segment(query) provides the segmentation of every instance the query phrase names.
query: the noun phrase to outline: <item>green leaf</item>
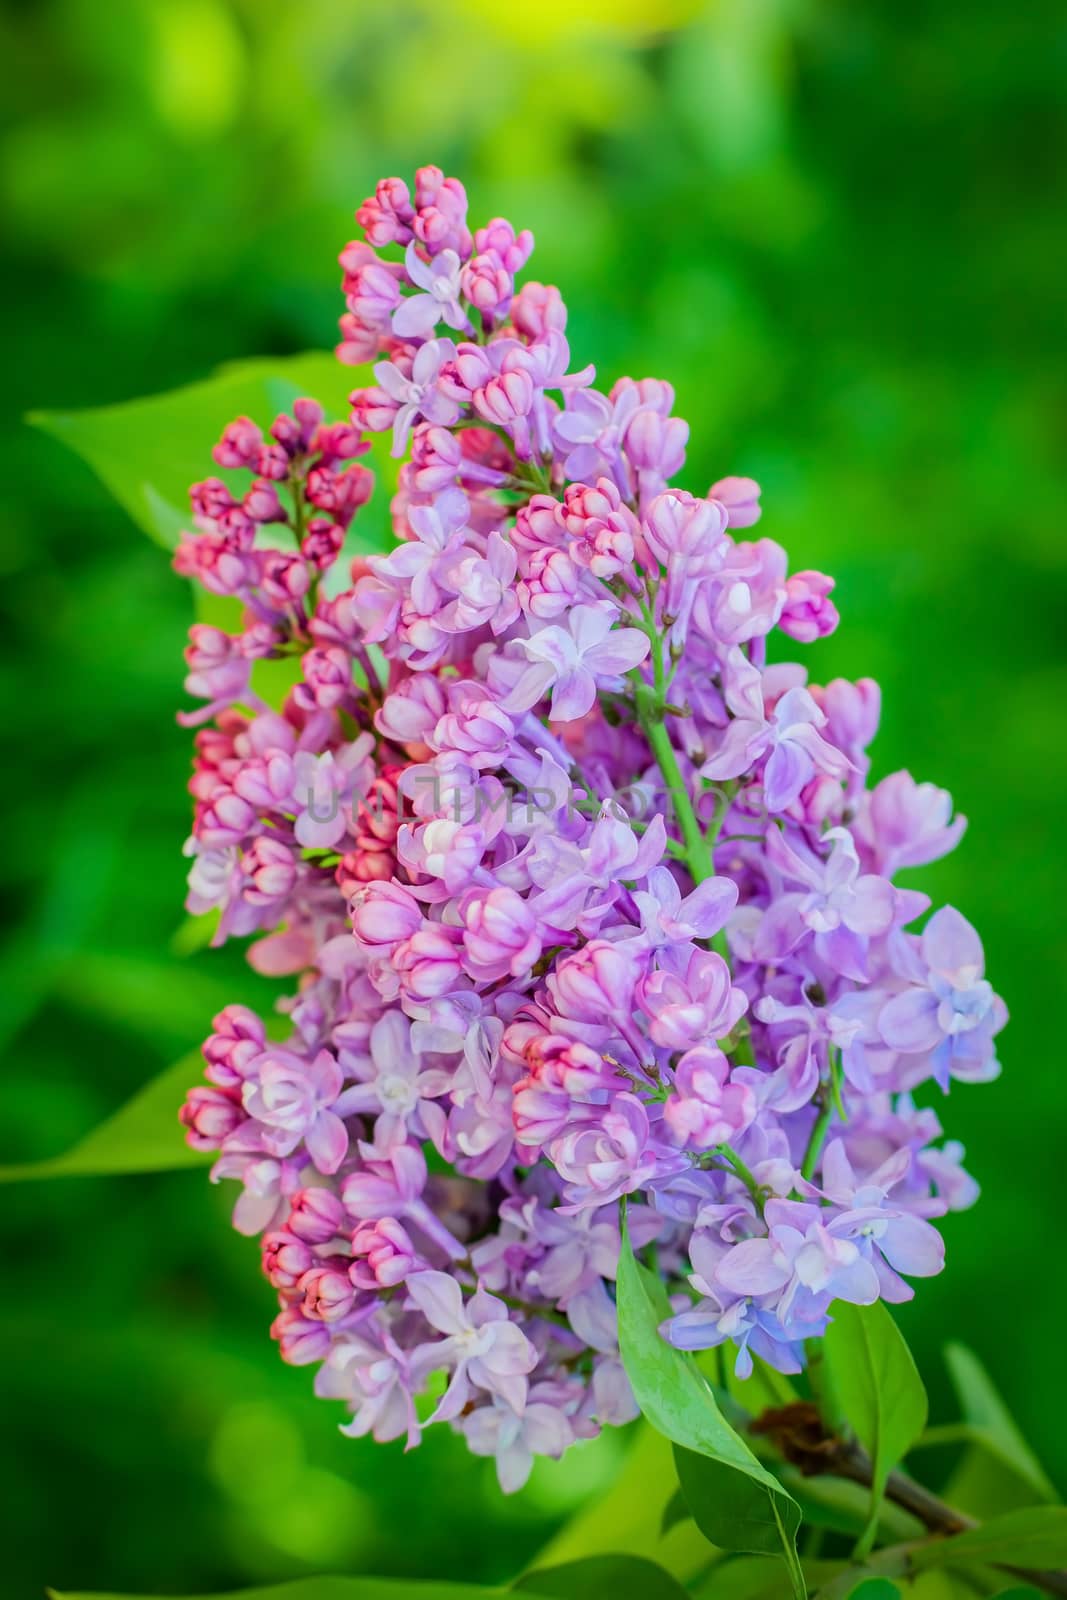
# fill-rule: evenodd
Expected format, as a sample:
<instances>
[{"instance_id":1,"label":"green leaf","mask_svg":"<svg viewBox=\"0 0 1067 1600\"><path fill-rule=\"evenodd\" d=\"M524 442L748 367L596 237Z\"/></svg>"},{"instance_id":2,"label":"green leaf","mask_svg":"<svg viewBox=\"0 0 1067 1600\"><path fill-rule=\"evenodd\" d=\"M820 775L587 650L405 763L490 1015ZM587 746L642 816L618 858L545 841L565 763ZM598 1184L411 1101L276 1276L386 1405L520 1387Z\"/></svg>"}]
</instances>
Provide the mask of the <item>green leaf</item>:
<instances>
[{"instance_id":1,"label":"green leaf","mask_svg":"<svg viewBox=\"0 0 1067 1600\"><path fill-rule=\"evenodd\" d=\"M539 1568L514 1582L513 1591L566 1600L603 1600L607 1596L628 1600L631 1595L638 1600L689 1600L686 1592L675 1578L654 1562L634 1555L600 1555L549 1568Z\"/></svg>"},{"instance_id":2,"label":"green leaf","mask_svg":"<svg viewBox=\"0 0 1067 1600\"><path fill-rule=\"evenodd\" d=\"M582 1508L538 1554L531 1567L557 1566L593 1555L626 1553L650 1557L684 1583L708 1567L709 1545L689 1517L665 1531L662 1526L665 1509L676 1489L669 1442L644 1421L637 1421L626 1430L632 1441L618 1475L607 1491Z\"/></svg>"},{"instance_id":3,"label":"green leaf","mask_svg":"<svg viewBox=\"0 0 1067 1600\"><path fill-rule=\"evenodd\" d=\"M819 1587L816 1600L851 1600L852 1596L862 1593L864 1600L895 1600L899 1590L891 1580L909 1573L908 1558L910 1547L901 1545L881 1550L862 1565L849 1566ZM886 1586L882 1592L868 1590L867 1585L882 1584Z\"/></svg>"},{"instance_id":4,"label":"green leaf","mask_svg":"<svg viewBox=\"0 0 1067 1600\"><path fill-rule=\"evenodd\" d=\"M836 1301L824 1343L825 1361L829 1371L834 1395L854 1433L871 1457L873 1472L870 1517L857 1547L857 1555L866 1555L873 1545L887 1476L924 1430L928 1410L926 1393L910 1351L886 1307L880 1302L864 1307Z\"/></svg>"},{"instance_id":5,"label":"green leaf","mask_svg":"<svg viewBox=\"0 0 1067 1600\"><path fill-rule=\"evenodd\" d=\"M321 1576L304 1578L281 1584L207 1596L180 1597L180 1600L505 1600L513 1591L496 1587L485 1587L457 1582L399 1578ZM74 1593L49 1589L50 1600L151 1600L151 1598L95 1593ZM549 1600L550 1592L539 1600Z\"/></svg>"},{"instance_id":6,"label":"green leaf","mask_svg":"<svg viewBox=\"0 0 1067 1600\"><path fill-rule=\"evenodd\" d=\"M1067 1508L1056 1506L1041 1506L1021 1509L993 1518L981 1526L951 1537L920 1543L911 1552L912 1565L917 1569L966 1563L1007 1564L1043 1570L1067 1565Z\"/></svg>"},{"instance_id":7,"label":"green leaf","mask_svg":"<svg viewBox=\"0 0 1067 1600\"><path fill-rule=\"evenodd\" d=\"M1032 1489L1039 1499L1054 1503L1059 1497L1040 1463L1022 1435L1006 1406L978 1358L963 1344L953 1343L946 1347L945 1359L964 1419L969 1426L971 1438L995 1455Z\"/></svg>"},{"instance_id":8,"label":"green leaf","mask_svg":"<svg viewBox=\"0 0 1067 1600\"><path fill-rule=\"evenodd\" d=\"M792 1467L784 1466L780 1470L783 1484L800 1504L803 1526L824 1528L856 1539L865 1528L869 1513L869 1490L859 1484L830 1475L805 1477ZM893 1543L921 1537L925 1530L919 1520L891 1502L884 1501L879 1514L879 1543Z\"/></svg>"},{"instance_id":9,"label":"green leaf","mask_svg":"<svg viewBox=\"0 0 1067 1600\"><path fill-rule=\"evenodd\" d=\"M884 1577L868 1577L861 1579L849 1593L849 1600L900 1600L901 1591L896 1584Z\"/></svg>"},{"instance_id":10,"label":"green leaf","mask_svg":"<svg viewBox=\"0 0 1067 1600\"><path fill-rule=\"evenodd\" d=\"M0 1183L53 1177L113 1175L161 1171L204 1165L212 1159L210 1153L193 1150L186 1143L177 1119L179 1109L191 1084L201 1080L203 1063L198 1051L184 1057L138 1091L133 1098L63 1154L42 1161L0 1168Z\"/></svg>"},{"instance_id":11,"label":"green leaf","mask_svg":"<svg viewBox=\"0 0 1067 1600\"><path fill-rule=\"evenodd\" d=\"M326 352L310 352L284 358L258 358L224 365L210 378L169 392L104 407L72 412L35 412L27 419L80 454L143 530L169 550L175 548L180 532L189 525L189 485L217 472L210 453L225 426L238 415L247 415L266 428L277 413L305 394L318 399L334 414L341 413L345 393L359 380Z\"/></svg>"},{"instance_id":12,"label":"green leaf","mask_svg":"<svg viewBox=\"0 0 1067 1600\"><path fill-rule=\"evenodd\" d=\"M776 1511L775 1497L763 1492L753 1492L752 1482L734 1467L675 1445L674 1460L685 1502L697 1525L711 1543L721 1548L753 1554L779 1554L783 1527Z\"/></svg>"},{"instance_id":13,"label":"green leaf","mask_svg":"<svg viewBox=\"0 0 1067 1600\"><path fill-rule=\"evenodd\" d=\"M791 1589L780 1559L754 1556L736 1556L724 1560L692 1588L696 1600L789 1600ZM804 1560L804 1571L812 1588L822 1592L821 1586L830 1582L846 1565L839 1561Z\"/></svg>"},{"instance_id":14,"label":"green leaf","mask_svg":"<svg viewBox=\"0 0 1067 1600\"><path fill-rule=\"evenodd\" d=\"M681 1487L679 1487L674 1493L664 1509L661 1521L661 1533L665 1534L692 1515Z\"/></svg>"},{"instance_id":15,"label":"green leaf","mask_svg":"<svg viewBox=\"0 0 1067 1600\"><path fill-rule=\"evenodd\" d=\"M617 1282L617 1302L621 1355L638 1404L649 1421L674 1444L732 1470L742 1480L734 1486L733 1503L736 1509L749 1497L751 1522L770 1516L779 1529L781 1547L797 1596L807 1593L796 1554L795 1537L799 1522L799 1507L723 1418L711 1390L692 1358L673 1348L659 1335L659 1325L671 1312L661 1281L636 1261L624 1226ZM689 1505L699 1523L697 1506ZM714 1514L702 1507L704 1517Z\"/></svg>"}]
</instances>

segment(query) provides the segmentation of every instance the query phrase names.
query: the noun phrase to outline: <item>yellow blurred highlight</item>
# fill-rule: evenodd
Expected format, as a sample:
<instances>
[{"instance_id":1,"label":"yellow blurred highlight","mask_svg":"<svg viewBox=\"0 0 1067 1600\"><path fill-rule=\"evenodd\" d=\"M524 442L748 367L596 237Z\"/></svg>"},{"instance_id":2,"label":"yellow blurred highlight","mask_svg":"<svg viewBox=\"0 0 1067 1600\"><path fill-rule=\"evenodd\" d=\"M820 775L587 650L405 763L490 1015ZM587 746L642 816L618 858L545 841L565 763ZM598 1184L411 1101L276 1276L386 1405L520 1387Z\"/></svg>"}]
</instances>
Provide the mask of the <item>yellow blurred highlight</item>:
<instances>
[{"instance_id":1,"label":"yellow blurred highlight","mask_svg":"<svg viewBox=\"0 0 1067 1600\"><path fill-rule=\"evenodd\" d=\"M464 0L458 8L498 35L532 47L549 48L579 37L597 34L627 40L670 32L694 19L704 8L700 0L580 0L513 0L512 4L500 5L497 0Z\"/></svg>"},{"instance_id":2,"label":"yellow blurred highlight","mask_svg":"<svg viewBox=\"0 0 1067 1600\"><path fill-rule=\"evenodd\" d=\"M244 42L229 8L217 0L160 0L151 10L156 55L151 66L151 85L158 112L177 136L193 141L210 139L229 127L237 114L245 82L247 62Z\"/></svg>"}]
</instances>

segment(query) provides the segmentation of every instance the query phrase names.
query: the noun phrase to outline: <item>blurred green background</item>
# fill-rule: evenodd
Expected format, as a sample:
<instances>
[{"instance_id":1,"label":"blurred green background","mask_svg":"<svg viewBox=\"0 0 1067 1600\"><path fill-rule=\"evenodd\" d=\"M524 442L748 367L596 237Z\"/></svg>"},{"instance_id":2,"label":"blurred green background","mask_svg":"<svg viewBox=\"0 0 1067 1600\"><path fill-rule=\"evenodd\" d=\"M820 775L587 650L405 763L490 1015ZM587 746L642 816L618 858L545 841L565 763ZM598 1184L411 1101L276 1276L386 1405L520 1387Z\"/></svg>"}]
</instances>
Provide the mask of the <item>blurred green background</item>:
<instances>
[{"instance_id":1,"label":"blurred green background","mask_svg":"<svg viewBox=\"0 0 1067 1600\"><path fill-rule=\"evenodd\" d=\"M375 0L27 0L6 10L0 42L8 73L0 188L10 242L2 269L7 332L3 697L9 750L3 920L4 1160L55 1152L201 1038L218 1004L257 993L235 953L175 956L170 943L182 916L188 737L175 726L190 595L78 460L19 422L28 407L96 405L194 380L224 359L332 344L340 303L336 257L375 178L433 160L466 181L477 218L503 213L536 231L533 275L564 288L576 365L594 358L606 385L621 373L670 377L694 429L687 485L740 471L763 481L766 533L837 577L842 630L811 655L814 676L874 674L887 697L876 772L908 766L950 788L972 821L961 850L920 879L980 925L992 976L1013 1010L998 1084L954 1091L943 1115L986 1190L978 1210L948 1222L949 1270L901 1313L932 1390L935 1417L950 1413L939 1346L958 1336L982 1353L1061 1486L1067 1479L1067 1435L1060 1378L1067 1289L1058 1205L1067 1094L1054 1020L1067 956L1061 818L1065 773L1063 446L1064 13L1044 4L725 0L707 8L680 0L433 0L398 7ZM197 1592L322 1569L504 1576L613 1471L619 1441L538 1469L528 1493L502 1503L491 1472L438 1430L415 1456L338 1436L339 1408L311 1400L309 1371L284 1369L265 1333L272 1308L253 1247L226 1226L232 1196L189 1174L6 1188L8 1493L5 1596L57 1588Z\"/></svg>"}]
</instances>

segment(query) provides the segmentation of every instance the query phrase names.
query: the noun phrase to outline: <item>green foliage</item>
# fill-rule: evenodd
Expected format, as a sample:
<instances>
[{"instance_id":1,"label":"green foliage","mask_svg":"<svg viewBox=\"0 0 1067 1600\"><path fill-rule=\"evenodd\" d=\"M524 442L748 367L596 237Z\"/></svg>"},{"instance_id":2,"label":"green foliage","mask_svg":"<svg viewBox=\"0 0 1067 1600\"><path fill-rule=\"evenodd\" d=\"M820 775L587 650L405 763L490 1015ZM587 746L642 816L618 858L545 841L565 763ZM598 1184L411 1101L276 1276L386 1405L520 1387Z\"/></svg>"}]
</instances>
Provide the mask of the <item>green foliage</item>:
<instances>
[{"instance_id":1,"label":"green foliage","mask_svg":"<svg viewBox=\"0 0 1067 1600\"><path fill-rule=\"evenodd\" d=\"M961 1343L952 1343L946 1347L945 1358L970 1439L992 1455L1032 1491L1039 1501L1054 1502L1059 1498L1046 1473L1022 1434L977 1356Z\"/></svg>"},{"instance_id":2,"label":"green foliage","mask_svg":"<svg viewBox=\"0 0 1067 1600\"><path fill-rule=\"evenodd\" d=\"M142 994L78 978L87 955L165 962L182 890L188 736L172 726L190 595L69 451L17 422L27 408L94 406L200 379L224 356L327 347L340 309L335 256L375 178L433 159L466 180L479 219L502 211L537 234L532 275L563 286L576 365L595 357L604 386L624 372L670 377L694 426L684 485L698 493L725 471L750 472L764 483L764 532L836 578L843 627L809 654L814 681L871 672L885 690L874 776L905 766L953 791L971 823L961 851L921 873L921 887L960 906L986 936L989 970L1013 1008L1000 1084L952 1091L948 1123L985 1190L978 1211L945 1219L951 1266L904 1313L936 1415L948 1415L952 1396L936 1358L948 1328L967 1332L1057 1481L1067 1476L1067 1435L1055 1405L1067 1280L1031 1287L1058 1247L1059 1143L1034 1134L1034 1107L1062 1116L1066 1089L1045 1021L1066 960L1061 816L1067 743L1048 736L1063 711L1066 544L1062 537L1062 222L1067 176L1059 57L1059 7L980 7L958 0L923 9L739 0L493 6L482 0L274 8L214 0L64 0L6 8L10 116L5 126L8 496L4 578L7 737L21 756L5 855L5 1161L59 1148L205 1032L191 983L209 969L193 955L173 981L189 998L158 1038ZM73 1227L69 1185L42 1185L8 1216L20 1311L8 1320L3 1414L21 1491L5 1547L5 1594L39 1597L45 1575L64 1588L209 1594L313 1570L436 1571L499 1582L551 1536L553 1552L583 1538L690 1564L706 1546L691 1520L656 1538L673 1485L668 1445L649 1429L625 1459L619 1434L537 1468L524 1494L502 1501L490 1468L439 1429L414 1453L343 1438L264 1335L265 1295L247 1245L225 1226L232 1195L189 1174L137 1184L80 1183ZM234 1408L249 1396L288 1425L300 1450L221 1481L212 1465ZM980 1517L1036 1492L981 1445L970 1450L944 1497ZM230 998L257 1004L265 987L226 950L209 967ZM832 1492L846 1521L862 1489L819 1477L804 1486L812 1520ZM732 1574L782 1573L779 1562L742 1556L717 1569L713 1600L729 1600ZM184 481L212 472L206 433ZM1024 1360L1008 1359L1024 1304ZM882 1537L915 1537L894 1522L885 1506ZM86 1239L108 1241L85 1272ZM1002 1249L990 1293L990 1238ZM380 495L356 519L382 517Z\"/></svg>"},{"instance_id":3,"label":"green foliage","mask_svg":"<svg viewBox=\"0 0 1067 1600\"><path fill-rule=\"evenodd\" d=\"M863 1308L836 1301L825 1340L825 1361L836 1403L840 1404L846 1421L872 1459L873 1477L869 1520L856 1552L865 1555L873 1545L887 1476L921 1434L927 1421L927 1396L913 1358L888 1309L880 1302Z\"/></svg>"},{"instance_id":4,"label":"green foliage","mask_svg":"<svg viewBox=\"0 0 1067 1600\"><path fill-rule=\"evenodd\" d=\"M759 1357L753 1357L753 1371L747 1379L737 1377L732 1353L728 1351L724 1364L725 1387L729 1395L753 1418L766 1409L788 1405L797 1399L797 1390L788 1376L777 1372Z\"/></svg>"},{"instance_id":5,"label":"green foliage","mask_svg":"<svg viewBox=\"0 0 1067 1600\"><path fill-rule=\"evenodd\" d=\"M226 425L238 415L248 415L265 429L279 411L287 410L295 399L308 394L339 413L346 390L355 385L331 355L323 352L278 359L266 358L227 363L208 379L162 394L93 409L70 412L38 411L28 419L84 457L137 524L163 547L172 551L189 522L189 485L218 471L211 460L211 450Z\"/></svg>"},{"instance_id":6,"label":"green foliage","mask_svg":"<svg viewBox=\"0 0 1067 1600\"><path fill-rule=\"evenodd\" d=\"M687 1592L672 1575L651 1561L633 1555L603 1555L590 1557L555 1567L540 1567L516 1581L512 1588L516 1592L565 1600L605 1600L609 1596L622 1600L685 1600Z\"/></svg>"},{"instance_id":7,"label":"green foliage","mask_svg":"<svg viewBox=\"0 0 1067 1600\"><path fill-rule=\"evenodd\" d=\"M916 1569L972 1563L1007 1565L1043 1570L1067 1565L1067 1508L1058 1506L1039 1506L1006 1513L949 1539L931 1540L914 1546L909 1559Z\"/></svg>"},{"instance_id":8,"label":"green foliage","mask_svg":"<svg viewBox=\"0 0 1067 1600\"><path fill-rule=\"evenodd\" d=\"M782 1496L753 1490L752 1481L732 1464L675 1445L674 1458L682 1493L690 1514L709 1542L721 1548L754 1554L778 1554L786 1538L794 1538L800 1523L799 1508L789 1524L785 1524L779 1507Z\"/></svg>"},{"instance_id":9,"label":"green foliage","mask_svg":"<svg viewBox=\"0 0 1067 1600\"><path fill-rule=\"evenodd\" d=\"M325 1576L306 1578L277 1585L244 1590L224 1595L180 1597L180 1600L501 1600L512 1591L496 1587L490 1588L462 1583L391 1578ZM150 1600L146 1597L68 1593L49 1589L50 1600ZM543 1600L554 1594L568 1594L572 1591L548 1590ZM573 1591L575 1596L585 1600L580 1591ZM669 1591L663 1591L664 1600L669 1600ZM539 1592L531 1591L537 1600Z\"/></svg>"},{"instance_id":10,"label":"green foliage","mask_svg":"<svg viewBox=\"0 0 1067 1600\"><path fill-rule=\"evenodd\" d=\"M714 1487L721 1491L729 1483L730 1517L720 1522L715 1513L716 1495L705 1501L702 1482L692 1482L696 1500L690 1499L684 1478L681 1483L695 1520L713 1542L729 1544L731 1523L742 1517L744 1537L752 1537L753 1526L769 1521L776 1530L796 1593L803 1597L805 1590L796 1556L795 1541L800 1509L722 1416L711 1391L692 1358L674 1349L659 1335L659 1324L670 1314L662 1282L637 1262L624 1228L618 1274L617 1291L620 1349L634 1393L645 1417L676 1446L707 1459Z\"/></svg>"},{"instance_id":11,"label":"green foliage","mask_svg":"<svg viewBox=\"0 0 1067 1600\"><path fill-rule=\"evenodd\" d=\"M849 1593L849 1600L900 1600L900 1589L886 1577L869 1577L861 1580Z\"/></svg>"},{"instance_id":12,"label":"green foliage","mask_svg":"<svg viewBox=\"0 0 1067 1600\"><path fill-rule=\"evenodd\" d=\"M631 1441L624 1461L612 1484L573 1516L538 1555L538 1566L566 1564L593 1555L627 1553L649 1557L684 1582L708 1565L708 1546L686 1510L684 1518L665 1525L666 1510L679 1493L672 1462L672 1446L664 1436L642 1420L626 1429Z\"/></svg>"},{"instance_id":13,"label":"green foliage","mask_svg":"<svg viewBox=\"0 0 1067 1600\"><path fill-rule=\"evenodd\" d=\"M195 1150L186 1144L176 1115L190 1085L201 1078L203 1063L198 1052L180 1060L137 1092L134 1097L61 1155L33 1163L0 1167L0 1183L57 1177L115 1175L164 1171L208 1164L211 1154Z\"/></svg>"}]
</instances>

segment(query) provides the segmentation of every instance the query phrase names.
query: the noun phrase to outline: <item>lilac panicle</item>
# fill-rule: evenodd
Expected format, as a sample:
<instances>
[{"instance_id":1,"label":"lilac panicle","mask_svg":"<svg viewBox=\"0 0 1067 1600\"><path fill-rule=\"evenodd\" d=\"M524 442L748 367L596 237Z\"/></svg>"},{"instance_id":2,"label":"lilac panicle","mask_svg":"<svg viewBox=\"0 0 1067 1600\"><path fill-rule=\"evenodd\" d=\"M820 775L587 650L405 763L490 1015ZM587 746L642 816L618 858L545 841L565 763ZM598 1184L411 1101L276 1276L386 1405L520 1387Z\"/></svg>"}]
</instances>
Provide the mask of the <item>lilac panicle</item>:
<instances>
[{"instance_id":1,"label":"lilac panicle","mask_svg":"<svg viewBox=\"0 0 1067 1600\"><path fill-rule=\"evenodd\" d=\"M831 577L790 567L780 544L747 533L762 516L758 483L725 475L702 497L677 486L690 434L666 380L623 378L605 389L572 362L559 290L518 278L534 240L500 217L472 230L462 184L429 166L412 183L385 178L356 214L365 237L344 248L341 361L366 368L346 420L329 422L309 398L266 427L240 416L215 446L216 475L197 483L176 569L241 605L239 631L195 625L186 655L195 752L188 908L218 914L216 941L245 937L256 970L289 980L280 1042L247 1007L226 1007L204 1046L207 1082L192 1088L181 1114L189 1141L241 1185L234 1225L262 1236L263 1268L281 1303L273 1331L286 1361L319 1364L316 1392L346 1402L350 1434L418 1443L423 1428L445 1423L495 1462L504 1489L520 1488L534 1462L635 1414L619 1355L615 1303L621 1197L636 1250L654 1250L674 1309L662 1335L683 1350L729 1345L743 1377L756 1357L794 1373L842 1300L903 1300L944 1261L935 1219L978 1193L915 1087L992 1078L1005 1008L987 980L979 935L958 911L894 881L955 847L965 826L945 792L902 771L868 782L880 695L872 680L811 685L801 664L767 664L770 633L806 645L838 625ZM362 457L374 432L401 458L391 551L344 562L346 534L374 486ZM286 658L299 676L278 710L257 694L259 663ZM431 1382L439 1401L415 1408Z\"/></svg>"}]
</instances>

